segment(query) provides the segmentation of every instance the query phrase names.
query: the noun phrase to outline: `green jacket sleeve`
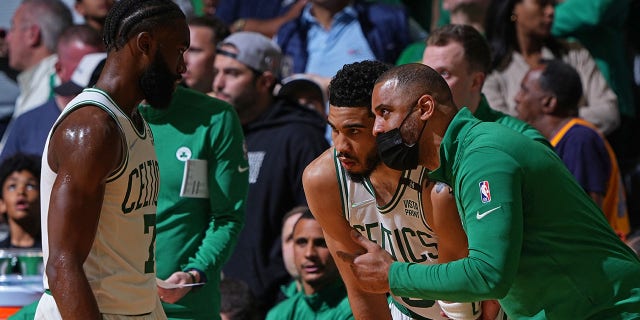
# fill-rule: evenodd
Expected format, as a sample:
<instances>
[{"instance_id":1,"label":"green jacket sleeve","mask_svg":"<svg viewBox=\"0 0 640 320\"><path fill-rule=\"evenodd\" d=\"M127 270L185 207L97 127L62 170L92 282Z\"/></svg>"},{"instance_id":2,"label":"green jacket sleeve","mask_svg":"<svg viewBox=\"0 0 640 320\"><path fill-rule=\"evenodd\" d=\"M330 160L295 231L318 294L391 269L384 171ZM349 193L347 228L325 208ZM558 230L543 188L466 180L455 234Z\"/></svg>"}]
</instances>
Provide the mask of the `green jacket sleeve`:
<instances>
[{"instance_id":1,"label":"green jacket sleeve","mask_svg":"<svg viewBox=\"0 0 640 320\"><path fill-rule=\"evenodd\" d=\"M469 256L446 264L427 265L393 262L389 274L389 282L391 290L395 295L429 299L436 299L463 302L492 299L500 299L506 295L515 277L521 250L523 235L523 227L521 193L521 175L519 167L515 160L508 155L494 148L486 147L468 152L460 164L454 181L457 204L469 243ZM489 196L483 198L481 188L485 183Z\"/></svg>"}]
</instances>

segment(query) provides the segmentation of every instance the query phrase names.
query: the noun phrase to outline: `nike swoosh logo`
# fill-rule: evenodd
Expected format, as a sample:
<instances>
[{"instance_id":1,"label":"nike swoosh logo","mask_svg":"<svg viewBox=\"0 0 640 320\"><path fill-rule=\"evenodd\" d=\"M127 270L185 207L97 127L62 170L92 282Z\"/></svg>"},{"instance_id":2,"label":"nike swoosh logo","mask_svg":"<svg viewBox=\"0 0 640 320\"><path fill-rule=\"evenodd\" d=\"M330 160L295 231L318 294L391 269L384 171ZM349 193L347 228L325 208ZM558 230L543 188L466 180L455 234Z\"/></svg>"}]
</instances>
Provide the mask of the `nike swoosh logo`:
<instances>
[{"instance_id":1,"label":"nike swoosh logo","mask_svg":"<svg viewBox=\"0 0 640 320\"><path fill-rule=\"evenodd\" d=\"M249 169L248 165L247 167L241 167L239 164L238 168L238 172L241 173L245 172L245 171L249 170Z\"/></svg>"},{"instance_id":2,"label":"nike swoosh logo","mask_svg":"<svg viewBox=\"0 0 640 320\"><path fill-rule=\"evenodd\" d=\"M481 214L482 213L477 212L477 216L476 216L478 220L482 219L483 218L494 211L502 207L500 206L497 207L489 210Z\"/></svg>"},{"instance_id":3,"label":"nike swoosh logo","mask_svg":"<svg viewBox=\"0 0 640 320\"><path fill-rule=\"evenodd\" d=\"M354 203L351 204L351 207L354 208L367 204L371 203L375 201L375 199L369 199L360 202Z\"/></svg>"}]
</instances>

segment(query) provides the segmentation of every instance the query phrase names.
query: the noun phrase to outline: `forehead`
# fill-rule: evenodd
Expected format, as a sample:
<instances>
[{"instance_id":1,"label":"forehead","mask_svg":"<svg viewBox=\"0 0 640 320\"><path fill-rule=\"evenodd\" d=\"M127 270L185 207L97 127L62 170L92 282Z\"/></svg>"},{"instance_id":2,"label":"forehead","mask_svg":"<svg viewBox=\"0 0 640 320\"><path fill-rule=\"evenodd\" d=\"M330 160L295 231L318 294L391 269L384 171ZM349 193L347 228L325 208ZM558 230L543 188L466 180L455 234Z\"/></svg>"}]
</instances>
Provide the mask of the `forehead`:
<instances>
[{"instance_id":1,"label":"forehead","mask_svg":"<svg viewBox=\"0 0 640 320\"><path fill-rule=\"evenodd\" d=\"M304 218L306 219L300 219L297 223L294 228L294 238L303 237L309 237L324 238L320 224L314 219L310 219Z\"/></svg>"},{"instance_id":2,"label":"forehead","mask_svg":"<svg viewBox=\"0 0 640 320\"><path fill-rule=\"evenodd\" d=\"M372 106L373 110L383 107L390 109L395 109L406 105L410 99L414 95L406 89L401 87L397 79L393 78L377 84L374 87L372 95Z\"/></svg>"},{"instance_id":3,"label":"forehead","mask_svg":"<svg viewBox=\"0 0 640 320\"><path fill-rule=\"evenodd\" d=\"M216 54L214 65L218 68L228 68L247 71L247 72L251 71L247 66L235 59L226 55L222 54ZM223 46L223 50L233 53L238 52L235 48L231 46Z\"/></svg>"},{"instance_id":4,"label":"forehead","mask_svg":"<svg viewBox=\"0 0 640 320\"><path fill-rule=\"evenodd\" d=\"M189 25L188 27L190 31L191 40L192 39L198 39L207 40L212 38L213 34L213 30L207 27L201 26Z\"/></svg>"},{"instance_id":5,"label":"forehead","mask_svg":"<svg viewBox=\"0 0 640 320\"><path fill-rule=\"evenodd\" d=\"M464 59L464 51L462 46L456 41L451 41L446 45L442 46L428 45L423 54L423 64L424 64L434 69L445 67L451 68L466 66L466 62Z\"/></svg>"},{"instance_id":6,"label":"forehead","mask_svg":"<svg viewBox=\"0 0 640 320\"><path fill-rule=\"evenodd\" d=\"M522 81L522 84L528 87L533 88L539 88L538 81L541 75L542 71L541 69L532 69L527 72L524 77Z\"/></svg>"},{"instance_id":7,"label":"forehead","mask_svg":"<svg viewBox=\"0 0 640 320\"><path fill-rule=\"evenodd\" d=\"M341 127L357 125L371 126L373 122L373 118L368 107L337 107L330 104L328 119L331 124L337 127Z\"/></svg>"},{"instance_id":8,"label":"forehead","mask_svg":"<svg viewBox=\"0 0 640 320\"><path fill-rule=\"evenodd\" d=\"M36 180L36 178L34 174L29 171L25 169L26 170L16 171L12 172L7 178L6 180Z\"/></svg>"}]
</instances>

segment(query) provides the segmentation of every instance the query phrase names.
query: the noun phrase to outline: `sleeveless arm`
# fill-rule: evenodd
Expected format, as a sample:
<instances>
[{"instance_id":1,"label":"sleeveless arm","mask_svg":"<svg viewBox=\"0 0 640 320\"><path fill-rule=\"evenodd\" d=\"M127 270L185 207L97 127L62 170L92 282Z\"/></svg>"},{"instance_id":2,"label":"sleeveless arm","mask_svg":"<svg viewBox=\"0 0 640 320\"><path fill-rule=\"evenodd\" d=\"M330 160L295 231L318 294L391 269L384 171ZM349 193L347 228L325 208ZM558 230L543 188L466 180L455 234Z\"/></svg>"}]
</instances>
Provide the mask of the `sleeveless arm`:
<instances>
[{"instance_id":1,"label":"sleeveless arm","mask_svg":"<svg viewBox=\"0 0 640 320\"><path fill-rule=\"evenodd\" d=\"M352 229L345 217L342 207L335 167L332 159L333 148L326 151L306 168L303 177L303 183L309 207L316 219L322 227L327 245L338 268L347 289L349 302L356 319L390 319L390 312L385 295L368 293L362 290L348 263L339 258L335 252L341 251L346 252L359 252L364 250L350 238L350 233Z\"/></svg>"},{"instance_id":2,"label":"sleeveless arm","mask_svg":"<svg viewBox=\"0 0 640 320\"><path fill-rule=\"evenodd\" d=\"M49 255L46 268L50 289L61 314L64 319L101 319L96 301L83 269L83 264L87 257L94 241L99 220L107 178L121 163L123 157L121 131L115 122L107 113L96 107L86 106L70 113L56 128L51 138L47 156L50 166L57 174L51 193L48 219Z\"/></svg>"}]
</instances>

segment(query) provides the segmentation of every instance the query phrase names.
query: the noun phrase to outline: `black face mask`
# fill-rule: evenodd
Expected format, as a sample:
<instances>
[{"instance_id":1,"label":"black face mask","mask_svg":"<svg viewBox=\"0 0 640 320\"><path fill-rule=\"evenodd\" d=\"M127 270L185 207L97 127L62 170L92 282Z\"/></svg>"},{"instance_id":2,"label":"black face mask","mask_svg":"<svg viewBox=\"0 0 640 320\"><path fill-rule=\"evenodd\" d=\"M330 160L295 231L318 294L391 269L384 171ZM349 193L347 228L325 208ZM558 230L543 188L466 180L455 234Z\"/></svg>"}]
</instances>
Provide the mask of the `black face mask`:
<instances>
[{"instance_id":1,"label":"black face mask","mask_svg":"<svg viewBox=\"0 0 640 320\"><path fill-rule=\"evenodd\" d=\"M377 135L376 140L378 152L383 162L389 167L396 170L402 170L415 169L418 165L419 155L418 142L408 146L403 140L400 130L409 116L414 110L412 108L402 122L399 127ZM425 122L419 136L420 137L426 125L426 120Z\"/></svg>"}]
</instances>

